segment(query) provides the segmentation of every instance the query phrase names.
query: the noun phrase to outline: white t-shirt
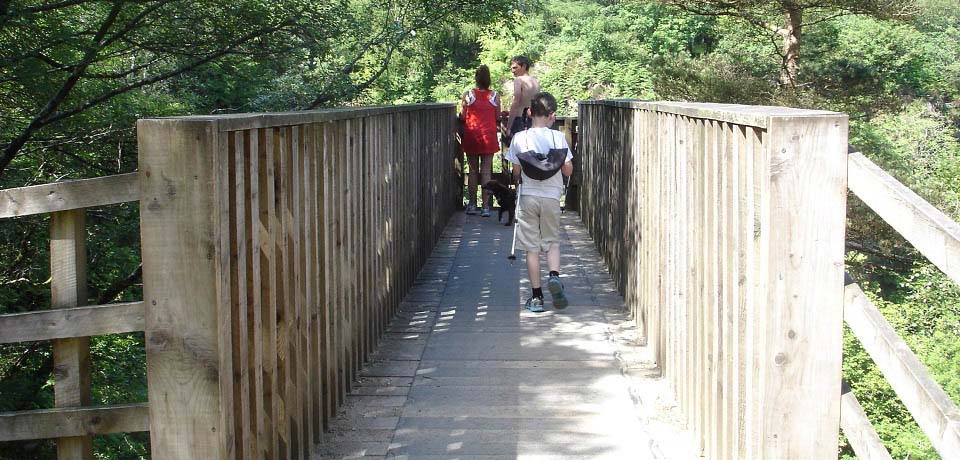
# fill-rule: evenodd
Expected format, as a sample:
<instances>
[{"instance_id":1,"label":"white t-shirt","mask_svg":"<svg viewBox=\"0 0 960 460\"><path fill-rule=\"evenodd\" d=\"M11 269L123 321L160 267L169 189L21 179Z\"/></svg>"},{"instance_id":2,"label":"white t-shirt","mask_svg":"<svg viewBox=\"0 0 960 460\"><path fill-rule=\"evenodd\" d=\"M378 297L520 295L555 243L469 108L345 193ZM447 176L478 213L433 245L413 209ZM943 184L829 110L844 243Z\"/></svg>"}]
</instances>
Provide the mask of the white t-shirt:
<instances>
[{"instance_id":1,"label":"white t-shirt","mask_svg":"<svg viewBox=\"0 0 960 460\"><path fill-rule=\"evenodd\" d=\"M520 153L531 150L539 153L546 154L552 149L568 149L564 163L572 161L572 154L564 136L560 131L550 129L546 127L538 127L519 132L514 135L507 153L507 160L516 165L520 164L518 157ZM525 173L521 172L522 181L521 194L557 199L559 201L563 192L563 185L562 172L558 171L555 175L543 181L530 178Z\"/></svg>"}]
</instances>

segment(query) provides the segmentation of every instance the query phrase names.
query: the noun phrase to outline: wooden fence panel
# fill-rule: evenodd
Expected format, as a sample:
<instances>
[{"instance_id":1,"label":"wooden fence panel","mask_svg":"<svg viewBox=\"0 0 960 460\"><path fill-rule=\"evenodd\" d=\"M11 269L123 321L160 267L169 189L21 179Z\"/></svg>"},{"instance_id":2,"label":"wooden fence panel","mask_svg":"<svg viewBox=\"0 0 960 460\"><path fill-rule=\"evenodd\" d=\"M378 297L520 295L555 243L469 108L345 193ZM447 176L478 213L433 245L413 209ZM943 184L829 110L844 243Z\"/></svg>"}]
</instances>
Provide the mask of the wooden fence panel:
<instances>
[{"instance_id":1,"label":"wooden fence panel","mask_svg":"<svg viewBox=\"0 0 960 460\"><path fill-rule=\"evenodd\" d=\"M0 315L0 343L53 340L54 409L0 413L0 441L56 438L58 459L94 459L92 435L121 432L144 431L148 429L146 404L92 407L90 336L142 331L145 324L143 302L87 306L86 208L139 200L138 177L135 173L77 180L4 190L0 190L0 219L46 213L50 213L50 268L51 310Z\"/></svg>"},{"instance_id":2,"label":"wooden fence panel","mask_svg":"<svg viewBox=\"0 0 960 460\"><path fill-rule=\"evenodd\" d=\"M691 426L700 438L702 452L709 458L835 458L839 425L841 305L846 178L846 116L837 113L780 108L698 104L597 101L581 104L580 120L581 170L580 213L615 279ZM638 183L637 193L631 193L631 183Z\"/></svg>"},{"instance_id":3,"label":"wooden fence panel","mask_svg":"<svg viewBox=\"0 0 960 460\"><path fill-rule=\"evenodd\" d=\"M0 191L0 219L52 212L51 270L52 310L0 316L0 342L54 340L56 409L0 414L0 441L58 437L60 458L93 458L91 435L146 430L151 427L152 456L156 458L266 459L311 458L329 423L429 253L459 202L459 188L454 166L454 106L426 105L291 113L157 119L139 121L140 172ZM145 301L86 307L84 208L140 200ZM146 404L90 408L89 336L146 330L149 412Z\"/></svg>"},{"instance_id":4,"label":"wooden fence panel","mask_svg":"<svg viewBox=\"0 0 960 460\"><path fill-rule=\"evenodd\" d=\"M142 184L145 208L141 218L147 310L148 378L151 401L171 401L161 407L151 407L153 454L156 458L275 459L315 457L322 430L337 411L385 327L456 207L453 176L453 106L436 104L379 110L323 111L304 114L140 120ZM196 417L196 424L183 424L184 417Z\"/></svg>"}]
</instances>

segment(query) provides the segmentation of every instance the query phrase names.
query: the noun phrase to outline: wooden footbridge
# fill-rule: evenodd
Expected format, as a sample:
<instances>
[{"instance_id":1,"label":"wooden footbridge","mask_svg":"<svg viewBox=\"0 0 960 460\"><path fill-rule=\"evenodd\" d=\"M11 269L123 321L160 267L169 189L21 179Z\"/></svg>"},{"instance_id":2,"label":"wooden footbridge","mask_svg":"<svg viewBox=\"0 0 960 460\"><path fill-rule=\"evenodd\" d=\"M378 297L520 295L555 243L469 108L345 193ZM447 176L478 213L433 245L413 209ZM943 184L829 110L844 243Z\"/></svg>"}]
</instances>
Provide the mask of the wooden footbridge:
<instances>
[{"instance_id":1,"label":"wooden footbridge","mask_svg":"<svg viewBox=\"0 0 960 460\"><path fill-rule=\"evenodd\" d=\"M93 434L149 431L152 459L475 458L686 458L631 413L631 393L611 331L637 338L659 380L668 388L691 438L689 453L711 459L836 459L840 427L862 458L889 458L841 376L843 325L850 326L943 458L960 458L960 412L843 270L847 190L854 192L949 276L960 282L960 227L856 152L848 150L845 114L771 107L594 100L580 105L577 168L565 222L565 276L573 302L567 313L522 314L518 268L502 268L508 229L466 220L459 212L462 180L455 145L455 106L442 104L286 113L146 119L138 122L139 173L0 190L0 219L50 213L51 305L0 317L0 343L53 340L56 408L0 414L0 441L56 438L60 459L91 459ZM144 295L142 302L87 306L84 209L139 201ZM149 403L91 406L89 336L145 331ZM383 413L366 412L356 396L378 396ZM408 368L377 371L400 361Z\"/></svg>"}]
</instances>

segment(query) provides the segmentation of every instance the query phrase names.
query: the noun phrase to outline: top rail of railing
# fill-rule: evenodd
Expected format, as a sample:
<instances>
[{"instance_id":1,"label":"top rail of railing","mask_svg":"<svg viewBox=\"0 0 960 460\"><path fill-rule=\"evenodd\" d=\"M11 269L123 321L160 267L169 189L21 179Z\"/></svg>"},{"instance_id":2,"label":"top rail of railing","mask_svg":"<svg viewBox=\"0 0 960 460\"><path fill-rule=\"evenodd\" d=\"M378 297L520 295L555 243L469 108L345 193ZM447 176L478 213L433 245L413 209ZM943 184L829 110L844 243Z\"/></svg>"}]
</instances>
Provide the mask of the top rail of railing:
<instances>
[{"instance_id":1,"label":"top rail of railing","mask_svg":"<svg viewBox=\"0 0 960 460\"><path fill-rule=\"evenodd\" d=\"M259 113L249 113L218 115L201 115L157 118L150 118L140 120L168 120L217 122L218 131L232 131L244 129L253 129L327 122L376 116L380 115L437 109L456 106L451 103L433 103L431 104L411 104L391 106L381 106L349 108L326 109L307 111Z\"/></svg>"},{"instance_id":2,"label":"top rail of railing","mask_svg":"<svg viewBox=\"0 0 960 460\"><path fill-rule=\"evenodd\" d=\"M704 103L692 103L661 101L643 101L623 99L580 101L580 105L602 105L606 106L649 110L655 112L676 114L694 118L727 122L740 125L763 128L769 128L771 119L777 117L796 117L811 118L818 117L833 118L837 116L837 112L774 106L752 106L736 104Z\"/></svg>"},{"instance_id":3,"label":"top rail of railing","mask_svg":"<svg viewBox=\"0 0 960 460\"><path fill-rule=\"evenodd\" d=\"M0 190L0 219L64 211L116 204L139 200L138 173L133 173L86 179L67 181L24 187Z\"/></svg>"}]
</instances>

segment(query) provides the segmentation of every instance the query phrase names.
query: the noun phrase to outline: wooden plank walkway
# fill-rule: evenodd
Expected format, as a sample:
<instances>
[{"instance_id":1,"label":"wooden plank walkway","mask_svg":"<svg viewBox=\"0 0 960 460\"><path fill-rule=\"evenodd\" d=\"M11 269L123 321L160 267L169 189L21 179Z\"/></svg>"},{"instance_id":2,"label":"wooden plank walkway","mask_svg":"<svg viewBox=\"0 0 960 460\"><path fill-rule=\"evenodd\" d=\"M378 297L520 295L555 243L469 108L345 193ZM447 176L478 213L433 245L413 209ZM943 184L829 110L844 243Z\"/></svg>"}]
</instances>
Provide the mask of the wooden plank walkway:
<instances>
[{"instance_id":1,"label":"wooden plank walkway","mask_svg":"<svg viewBox=\"0 0 960 460\"><path fill-rule=\"evenodd\" d=\"M694 438L678 429L676 408L641 346L612 281L576 213L563 215L562 278L572 305L563 311L552 310L547 293L547 312L535 314L520 307L529 293L522 253L514 265L507 263L513 228L497 224L494 218L460 215L453 218L375 353L325 438L320 458L505 460L519 459L697 459Z\"/></svg>"}]
</instances>

